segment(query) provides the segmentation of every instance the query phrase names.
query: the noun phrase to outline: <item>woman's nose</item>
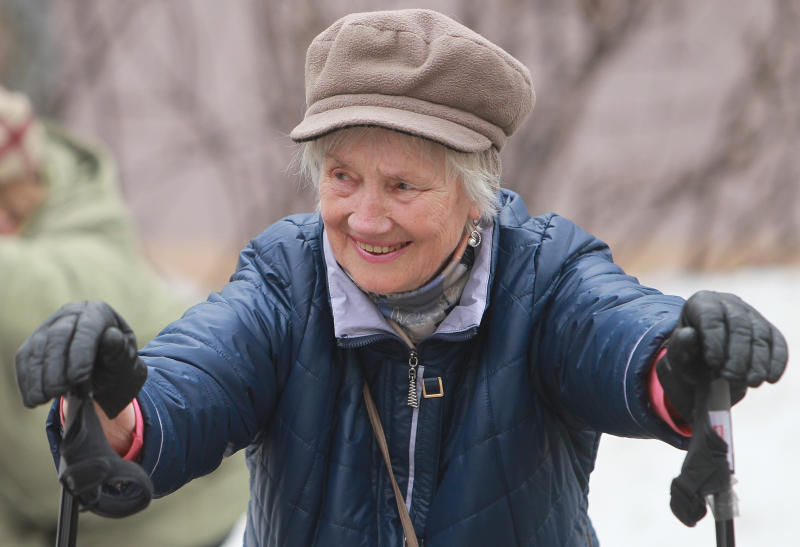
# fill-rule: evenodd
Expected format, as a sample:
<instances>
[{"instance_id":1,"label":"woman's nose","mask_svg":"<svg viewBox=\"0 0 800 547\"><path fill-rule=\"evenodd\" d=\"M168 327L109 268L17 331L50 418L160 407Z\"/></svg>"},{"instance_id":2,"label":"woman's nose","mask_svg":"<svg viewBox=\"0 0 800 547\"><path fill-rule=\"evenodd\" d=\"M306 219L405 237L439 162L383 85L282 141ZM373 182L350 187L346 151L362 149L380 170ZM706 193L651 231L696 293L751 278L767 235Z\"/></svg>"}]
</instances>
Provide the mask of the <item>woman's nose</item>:
<instances>
[{"instance_id":1,"label":"woman's nose","mask_svg":"<svg viewBox=\"0 0 800 547\"><path fill-rule=\"evenodd\" d=\"M369 188L363 188L359 194L358 199L353 210L348 219L349 226L354 232L364 234L378 234L388 232L391 228L392 224L384 197L379 189Z\"/></svg>"}]
</instances>

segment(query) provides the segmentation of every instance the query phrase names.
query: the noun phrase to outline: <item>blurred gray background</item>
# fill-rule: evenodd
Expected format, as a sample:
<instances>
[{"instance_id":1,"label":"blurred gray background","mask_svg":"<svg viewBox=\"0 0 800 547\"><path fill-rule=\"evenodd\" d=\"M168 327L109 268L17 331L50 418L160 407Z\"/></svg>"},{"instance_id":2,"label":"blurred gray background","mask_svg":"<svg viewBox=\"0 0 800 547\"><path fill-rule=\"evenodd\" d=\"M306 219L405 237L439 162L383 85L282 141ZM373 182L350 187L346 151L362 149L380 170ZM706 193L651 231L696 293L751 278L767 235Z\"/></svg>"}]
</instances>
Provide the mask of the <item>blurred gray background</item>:
<instances>
[{"instance_id":1,"label":"blurred gray background","mask_svg":"<svg viewBox=\"0 0 800 547\"><path fill-rule=\"evenodd\" d=\"M309 41L338 17L350 11L403 7L431 7L449 14L507 49L531 68L538 100L531 118L503 151L504 185L521 193L534 213L558 211L610 243L618 261L634 274L673 268L710 270L750 264L800 262L800 109L800 2L795 0L733 1L575 0L429 1L235 0L220 2L193 0L0 0L0 77L6 86L31 93L40 111L109 146L119 162L123 185L148 253L166 275L187 277L204 288L218 288L232 271L237 251L254 235L285 214L313 209L314 195L300 186L290 165L294 148L286 135L304 114L303 57Z\"/></svg>"}]
</instances>

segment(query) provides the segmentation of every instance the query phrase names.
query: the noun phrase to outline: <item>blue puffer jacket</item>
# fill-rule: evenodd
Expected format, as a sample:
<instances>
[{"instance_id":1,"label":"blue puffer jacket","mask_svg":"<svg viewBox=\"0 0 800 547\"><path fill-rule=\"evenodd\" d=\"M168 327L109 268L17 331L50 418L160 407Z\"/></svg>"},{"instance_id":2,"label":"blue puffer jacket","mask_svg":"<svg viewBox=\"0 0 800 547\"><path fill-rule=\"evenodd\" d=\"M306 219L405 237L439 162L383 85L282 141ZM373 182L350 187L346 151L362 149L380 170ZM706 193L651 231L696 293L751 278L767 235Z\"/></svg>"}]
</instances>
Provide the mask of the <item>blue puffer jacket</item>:
<instances>
[{"instance_id":1,"label":"blue puffer jacket","mask_svg":"<svg viewBox=\"0 0 800 547\"><path fill-rule=\"evenodd\" d=\"M175 322L141 352L152 371L139 398L146 422L143 462L160 494L166 494L192 478L212 471L226 454L246 447L252 476L246 545L402 546L403 536L391 485L362 400L362 383L368 382L383 423L399 488L407 494L414 526L427 547L497 545L580 546L598 544L586 510L589 481L601 432L634 437L657 437L678 446L683 441L648 410L645 379L658 348L673 327L683 301L642 286L614 265L606 245L555 214L531 219L520 197L508 191L502 193L503 207L492 232L490 287L479 325L425 338L417 348L425 379L441 377L445 397L423 399L416 414L407 404L409 350L395 335L376 332L336 339L319 215L291 216L267 229L242 252L237 272L225 288Z\"/></svg>"}]
</instances>

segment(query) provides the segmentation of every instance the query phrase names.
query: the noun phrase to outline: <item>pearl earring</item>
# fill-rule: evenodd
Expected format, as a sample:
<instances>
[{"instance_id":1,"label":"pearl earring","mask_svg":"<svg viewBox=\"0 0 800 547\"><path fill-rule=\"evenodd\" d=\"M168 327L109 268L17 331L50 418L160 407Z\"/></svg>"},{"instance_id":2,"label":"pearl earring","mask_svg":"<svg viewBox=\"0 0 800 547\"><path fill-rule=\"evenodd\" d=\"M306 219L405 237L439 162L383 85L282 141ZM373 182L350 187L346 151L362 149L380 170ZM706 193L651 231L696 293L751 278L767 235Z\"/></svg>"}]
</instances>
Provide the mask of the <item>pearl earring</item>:
<instances>
[{"instance_id":1,"label":"pearl earring","mask_svg":"<svg viewBox=\"0 0 800 547\"><path fill-rule=\"evenodd\" d=\"M468 241L468 245L474 248L479 246L481 244L482 238L481 234L478 228L479 226L479 219L475 219L471 222L473 223L473 228L470 234Z\"/></svg>"}]
</instances>

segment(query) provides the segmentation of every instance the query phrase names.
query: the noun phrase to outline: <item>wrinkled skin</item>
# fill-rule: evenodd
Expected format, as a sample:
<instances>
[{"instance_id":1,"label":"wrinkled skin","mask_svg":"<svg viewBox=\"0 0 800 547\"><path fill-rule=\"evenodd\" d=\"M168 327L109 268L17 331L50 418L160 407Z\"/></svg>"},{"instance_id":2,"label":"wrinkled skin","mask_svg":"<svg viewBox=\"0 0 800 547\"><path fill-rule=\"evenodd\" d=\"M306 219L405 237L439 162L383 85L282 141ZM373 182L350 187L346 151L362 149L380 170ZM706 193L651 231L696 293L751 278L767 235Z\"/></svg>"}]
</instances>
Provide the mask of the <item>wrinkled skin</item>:
<instances>
[{"instance_id":1,"label":"wrinkled skin","mask_svg":"<svg viewBox=\"0 0 800 547\"><path fill-rule=\"evenodd\" d=\"M444 148L432 143L428 151L410 144L408 136L387 129L342 142L324 158L319 181L321 214L335 258L363 290L386 294L412 290L421 286L437 273L464 239L466 224L480 216L480 210L467 196L460 181L446 176Z\"/></svg>"}]
</instances>

